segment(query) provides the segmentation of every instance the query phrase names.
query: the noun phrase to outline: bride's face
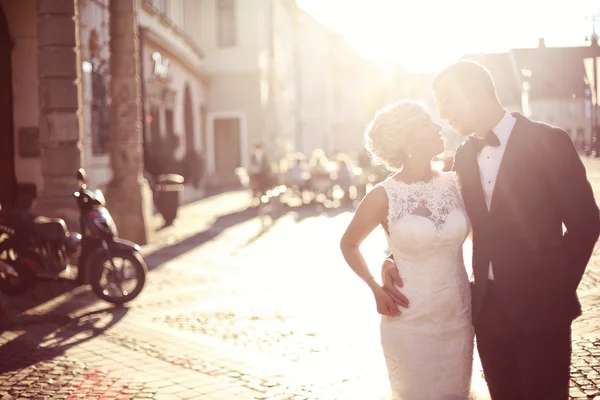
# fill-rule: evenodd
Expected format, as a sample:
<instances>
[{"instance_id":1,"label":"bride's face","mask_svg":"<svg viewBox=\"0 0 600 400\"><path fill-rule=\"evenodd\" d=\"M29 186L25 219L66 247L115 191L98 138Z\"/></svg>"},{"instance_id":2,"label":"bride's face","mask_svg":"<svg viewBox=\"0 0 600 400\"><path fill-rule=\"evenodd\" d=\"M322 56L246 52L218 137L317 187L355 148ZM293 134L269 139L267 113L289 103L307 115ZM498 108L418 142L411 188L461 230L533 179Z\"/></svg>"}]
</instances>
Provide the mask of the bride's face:
<instances>
[{"instance_id":1,"label":"bride's face","mask_svg":"<svg viewBox=\"0 0 600 400\"><path fill-rule=\"evenodd\" d=\"M433 121L430 114L424 112L415 122L415 127L414 134L410 146L410 153L412 157L420 157L431 158L445 151L441 133L442 126Z\"/></svg>"}]
</instances>

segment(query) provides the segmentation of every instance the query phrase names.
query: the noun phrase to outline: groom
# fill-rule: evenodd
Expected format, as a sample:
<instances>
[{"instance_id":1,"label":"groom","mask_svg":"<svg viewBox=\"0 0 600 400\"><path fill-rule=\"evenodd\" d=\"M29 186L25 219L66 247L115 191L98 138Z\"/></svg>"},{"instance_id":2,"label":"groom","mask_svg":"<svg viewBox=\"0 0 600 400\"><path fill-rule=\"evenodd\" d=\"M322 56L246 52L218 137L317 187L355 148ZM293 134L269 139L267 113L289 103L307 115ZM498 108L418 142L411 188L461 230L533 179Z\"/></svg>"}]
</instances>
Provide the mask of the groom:
<instances>
[{"instance_id":1,"label":"groom","mask_svg":"<svg viewBox=\"0 0 600 400\"><path fill-rule=\"evenodd\" d=\"M472 318L476 333L477 345L489 391L493 400L568 400L571 350L571 322L582 313L576 292L600 232L599 212L583 165L568 134L559 128L530 120L517 113L508 113L499 102L493 80L488 71L482 65L469 61L461 61L440 72L433 84L440 115L463 135L475 134L456 150L454 169L460 178L465 206L472 225L474 283L472 287ZM382 271L384 287L400 305L410 307L407 300L394 285L403 286L392 260L386 260Z\"/></svg>"}]
</instances>

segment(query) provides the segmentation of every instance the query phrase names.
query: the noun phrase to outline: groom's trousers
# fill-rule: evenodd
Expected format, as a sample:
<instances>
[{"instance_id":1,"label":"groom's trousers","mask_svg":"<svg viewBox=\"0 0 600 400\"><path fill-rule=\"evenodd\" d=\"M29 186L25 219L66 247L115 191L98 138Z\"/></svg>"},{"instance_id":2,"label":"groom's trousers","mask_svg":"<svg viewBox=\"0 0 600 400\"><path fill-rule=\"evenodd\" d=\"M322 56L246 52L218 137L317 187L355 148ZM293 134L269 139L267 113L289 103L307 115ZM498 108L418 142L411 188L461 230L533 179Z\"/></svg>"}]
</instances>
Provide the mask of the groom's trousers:
<instances>
[{"instance_id":1,"label":"groom's trousers","mask_svg":"<svg viewBox=\"0 0 600 400\"><path fill-rule=\"evenodd\" d=\"M516 328L504 311L493 281L488 281L484 302L475 324L477 347L492 400L567 400L569 391L571 348L571 325L557 327L539 332L525 332Z\"/></svg>"}]
</instances>

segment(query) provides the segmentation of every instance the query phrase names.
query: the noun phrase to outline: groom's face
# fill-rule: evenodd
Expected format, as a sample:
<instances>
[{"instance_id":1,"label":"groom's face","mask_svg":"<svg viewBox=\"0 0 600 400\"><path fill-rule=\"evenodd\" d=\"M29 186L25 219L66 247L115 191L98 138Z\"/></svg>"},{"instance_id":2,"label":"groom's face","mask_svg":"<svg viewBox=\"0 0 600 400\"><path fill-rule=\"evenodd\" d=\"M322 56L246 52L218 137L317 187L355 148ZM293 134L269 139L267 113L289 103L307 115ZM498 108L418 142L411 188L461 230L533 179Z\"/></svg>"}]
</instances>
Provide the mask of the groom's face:
<instances>
[{"instance_id":1,"label":"groom's face","mask_svg":"<svg viewBox=\"0 0 600 400\"><path fill-rule=\"evenodd\" d=\"M475 110L475 106L471 100L470 91L464 88L453 86L441 86L435 90L436 103L438 107L441 118L447 120L461 135L469 135L475 131L476 114Z\"/></svg>"}]
</instances>

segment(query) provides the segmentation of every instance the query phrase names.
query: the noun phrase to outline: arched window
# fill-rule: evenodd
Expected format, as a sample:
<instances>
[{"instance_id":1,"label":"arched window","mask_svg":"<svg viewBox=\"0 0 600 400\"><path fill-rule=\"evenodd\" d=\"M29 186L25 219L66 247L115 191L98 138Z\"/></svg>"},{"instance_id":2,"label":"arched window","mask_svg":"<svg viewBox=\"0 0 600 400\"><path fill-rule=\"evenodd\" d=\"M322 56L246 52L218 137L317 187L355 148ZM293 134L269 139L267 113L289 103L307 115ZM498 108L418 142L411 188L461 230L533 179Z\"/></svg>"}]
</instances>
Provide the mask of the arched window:
<instances>
[{"instance_id":1,"label":"arched window","mask_svg":"<svg viewBox=\"0 0 600 400\"><path fill-rule=\"evenodd\" d=\"M109 131L109 112L107 96L107 84L108 64L107 60L101 57L101 46L97 32L94 30L90 33L89 46L90 61L92 66L91 79L92 94L91 111L91 123L92 151L94 155L102 155L108 153Z\"/></svg>"}]
</instances>

